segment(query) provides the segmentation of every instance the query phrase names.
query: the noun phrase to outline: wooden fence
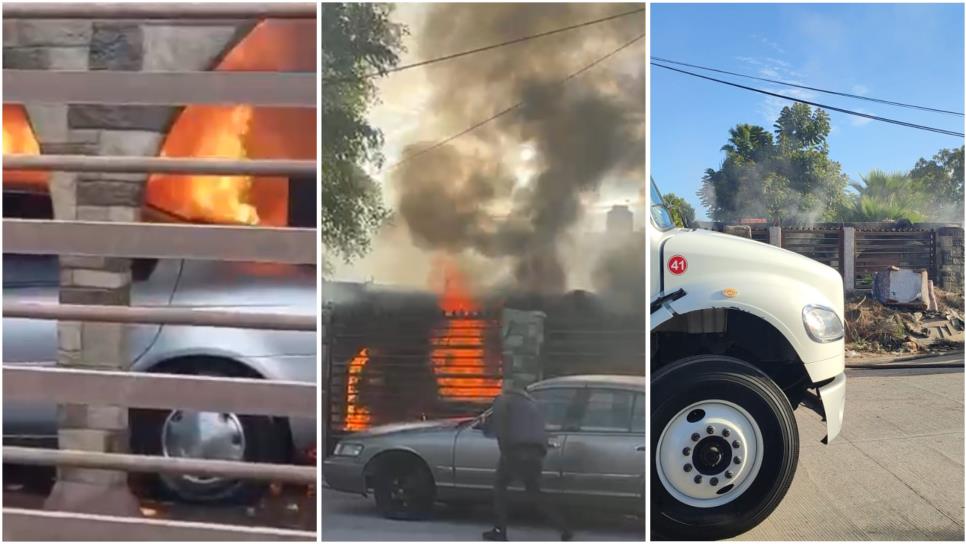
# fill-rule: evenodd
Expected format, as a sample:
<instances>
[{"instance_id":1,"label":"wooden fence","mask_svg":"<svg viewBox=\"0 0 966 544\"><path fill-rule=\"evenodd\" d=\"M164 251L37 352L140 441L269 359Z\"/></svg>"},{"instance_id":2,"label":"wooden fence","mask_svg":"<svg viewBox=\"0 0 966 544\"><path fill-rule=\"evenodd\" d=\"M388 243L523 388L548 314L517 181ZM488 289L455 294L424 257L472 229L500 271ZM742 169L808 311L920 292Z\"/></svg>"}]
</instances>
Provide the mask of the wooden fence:
<instances>
[{"instance_id":1,"label":"wooden fence","mask_svg":"<svg viewBox=\"0 0 966 544\"><path fill-rule=\"evenodd\" d=\"M873 273L893 266L927 271L940 287L955 290L962 288L962 256L962 226L923 224L900 228L888 223L862 223L858 224L819 224L808 226L751 226L751 236L754 240L775 245L806 256L841 271L847 292L862 292L871 290ZM724 225L704 223L704 227L720 231Z\"/></svg>"},{"instance_id":2,"label":"wooden fence","mask_svg":"<svg viewBox=\"0 0 966 544\"><path fill-rule=\"evenodd\" d=\"M316 229L144 224L79 221L3 219L3 250L10 253L273 262L315 265L319 251ZM158 409L186 409L290 417L316 417L317 389L315 384L231 378L95 371L10 365L3 368L3 399ZM316 74L211 72L205 73L146 73L35 71L3 70L4 100L10 102L181 105L239 103L258 105L316 107ZM314 532L257 528L3 508L3 540L317 540ZM4 462L256 479L307 484L317 482L317 467L14 447L3 447ZM4 317L57 320L190 325L262 329L315 331L316 316L201 311L167 308L15 304L4 304ZM260 175L315 175L316 161L230 160L46 155L41 157L3 156L3 167L24 170ZM314 4L154 4L4 4L4 18L107 18L160 19L291 18L315 18Z\"/></svg>"}]
</instances>

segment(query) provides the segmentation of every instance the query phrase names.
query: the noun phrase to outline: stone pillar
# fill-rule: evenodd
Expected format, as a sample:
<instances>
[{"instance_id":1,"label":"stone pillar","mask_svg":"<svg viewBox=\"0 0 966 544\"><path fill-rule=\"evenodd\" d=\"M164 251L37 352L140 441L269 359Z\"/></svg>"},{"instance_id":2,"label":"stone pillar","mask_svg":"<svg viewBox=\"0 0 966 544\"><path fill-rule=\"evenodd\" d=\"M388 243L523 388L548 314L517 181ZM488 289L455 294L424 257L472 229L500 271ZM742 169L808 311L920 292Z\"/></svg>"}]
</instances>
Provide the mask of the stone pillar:
<instances>
[{"instance_id":1,"label":"stone pillar","mask_svg":"<svg viewBox=\"0 0 966 544\"><path fill-rule=\"evenodd\" d=\"M964 286L964 231L962 227L943 227L936 230L936 253L935 258L938 275L937 282L938 286L947 291L963 292Z\"/></svg>"},{"instance_id":2,"label":"stone pillar","mask_svg":"<svg viewBox=\"0 0 966 544\"><path fill-rule=\"evenodd\" d=\"M509 309L503 309L501 317L504 390L512 383L524 386L544 378L540 366L540 351L544 337L543 333L546 314L538 311L525 311Z\"/></svg>"},{"instance_id":3,"label":"stone pillar","mask_svg":"<svg viewBox=\"0 0 966 544\"><path fill-rule=\"evenodd\" d=\"M769 240L769 244L779 247L782 247L782 228L779 226L769 226L768 229Z\"/></svg>"},{"instance_id":4,"label":"stone pillar","mask_svg":"<svg viewBox=\"0 0 966 544\"><path fill-rule=\"evenodd\" d=\"M5 68L43 70L186 71L211 69L216 60L251 28L251 22L223 21L201 24L195 21L16 20L3 20L3 60ZM24 105L43 154L156 156L178 107L28 103ZM51 173L50 190L56 219L133 222L140 221L146 174ZM141 515L138 502L127 486L127 473L122 471L66 468L58 469L58 480L45 505L48 509L131 516ZM131 270L129 259L61 256L60 303L69 304L126 305L130 304ZM131 361L125 341L125 327L121 324L62 322L58 324L58 367L126 371ZM59 409L59 447L65 449L104 452L128 452L128 407L63 405Z\"/></svg>"},{"instance_id":5,"label":"stone pillar","mask_svg":"<svg viewBox=\"0 0 966 544\"><path fill-rule=\"evenodd\" d=\"M855 230L855 226L844 226L841 231L842 241L841 266L845 293L849 294L855 292L855 256L856 258Z\"/></svg>"}]
</instances>

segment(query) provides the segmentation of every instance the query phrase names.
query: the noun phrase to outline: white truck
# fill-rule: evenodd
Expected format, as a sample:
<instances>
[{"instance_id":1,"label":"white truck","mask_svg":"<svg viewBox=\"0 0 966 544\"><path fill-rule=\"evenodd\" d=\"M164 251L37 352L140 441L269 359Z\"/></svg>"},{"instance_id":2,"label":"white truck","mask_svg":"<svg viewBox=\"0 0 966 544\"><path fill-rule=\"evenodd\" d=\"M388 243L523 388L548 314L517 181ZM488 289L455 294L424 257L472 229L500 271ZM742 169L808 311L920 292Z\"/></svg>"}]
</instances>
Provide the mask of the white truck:
<instances>
[{"instance_id":1,"label":"white truck","mask_svg":"<svg viewBox=\"0 0 966 544\"><path fill-rule=\"evenodd\" d=\"M793 252L737 236L690 228L676 228L652 179L650 225L648 236L651 267L649 271L651 384L651 535L656 539L693 540L725 538L745 532L763 521L780 503L792 482L799 456L799 436L793 410L801 404L812 407L826 418L826 443L836 437L842 426L845 397L844 350L844 295L842 278L836 270Z\"/></svg>"}]
</instances>

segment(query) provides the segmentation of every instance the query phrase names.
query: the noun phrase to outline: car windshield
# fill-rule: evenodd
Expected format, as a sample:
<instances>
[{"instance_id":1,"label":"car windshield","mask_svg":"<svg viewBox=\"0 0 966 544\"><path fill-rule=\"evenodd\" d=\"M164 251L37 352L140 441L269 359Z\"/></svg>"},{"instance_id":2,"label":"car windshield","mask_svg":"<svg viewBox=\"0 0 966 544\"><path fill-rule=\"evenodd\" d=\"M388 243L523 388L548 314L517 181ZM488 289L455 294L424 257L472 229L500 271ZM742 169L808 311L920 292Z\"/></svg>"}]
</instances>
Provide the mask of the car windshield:
<instances>
[{"instance_id":1,"label":"car windshield","mask_svg":"<svg viewBox=\"0 0 966 544\"><path fill-rule=\"evenodd\" d=\"M659 230L669 230L675 226L671 215L665 206L663 199L656 185L652 178L651 183L651 215L651 220Z\"/></svg>"}]
</instances>

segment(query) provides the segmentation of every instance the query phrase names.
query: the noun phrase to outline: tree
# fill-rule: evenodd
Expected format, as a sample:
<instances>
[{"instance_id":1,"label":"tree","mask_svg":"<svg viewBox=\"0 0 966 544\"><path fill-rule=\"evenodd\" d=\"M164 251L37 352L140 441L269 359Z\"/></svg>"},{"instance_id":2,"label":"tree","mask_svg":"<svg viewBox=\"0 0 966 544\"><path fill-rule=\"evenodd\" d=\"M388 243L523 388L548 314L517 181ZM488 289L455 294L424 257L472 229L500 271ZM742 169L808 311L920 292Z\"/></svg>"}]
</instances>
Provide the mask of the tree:
<instances>
[{"instance_id":1,"label":"tree","mask_svg":"<svg viewBox=\"0 0 966 544\"><path fill-rule=\"evenodd\" d=\"M796 103L792 106L783 108L774 126L775 135L760 126L740 124L729 130L729 140L721 149L726 154L719 170L706 169L698 195L713 219L720 221L732 221L749 217L764 217L777 224L790 221L811 223L821 218L829 218L844 205L847 178L841 171L841 165L829 158L827 141L830 125L828 114L823 110Z\"/></svg>"},{"instance_id":2,"label":"tree","mask_svg":"<svg viewBox=\"0 0 966 544\"><path fill-rule=\"evenodd\" d=\"M384 74L397 64L405 28L389 20L392 9L391 4L322 3L321 8L321 202L321 235L323 246L348 261L365 254L370 247L372 234L389 216L382 202L381 189L366 170L366 166L380 168L383 162L381 151L383 140L381 132L369 124L365 117L369 108L377 99L372 73Z\"/></svg>"},{"instance_id":3,"label":"tree","mask_svg":"<svg viewBox=\"0 0 966 544\"><path fill-rule=\"evenodd\" d=\"M922 181L911 177L910 174L898 172L888 173L878 170L874 170L862 178L863 182L850 184L856 193L838 216L842 221L863 222L906 219L915 222L923 221L927 216L931 200L931 196L927 187Z\"/></svg>"},{"instance_id":4,"label":"tree","mask_svg":"<svg viewBox=\"0 0 966 544\"><path fill-rule=\"evenodd\" d=\"M939 206L954 204L961 211L964 197L964 146L957 149L942 149L929 160L922 158L918 160L909 174L910 177L921 181L926 189L934 196L933 203Z\"/></svg>"},{"instance_id":5,"label":"tree","mask_svg":"<svg viewBox=\"0 0 966 544\"><path fill-rule=\"evenodd\" d=\"M672 193L662 195L665 207L669 212L676 226L681 227L685 227L694 223L695 215L694 208L686 201L682 198Z\"/></svg>"}]
</instances>

